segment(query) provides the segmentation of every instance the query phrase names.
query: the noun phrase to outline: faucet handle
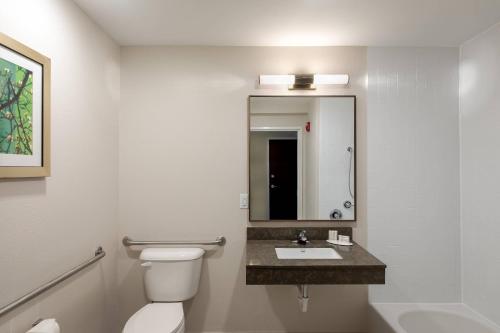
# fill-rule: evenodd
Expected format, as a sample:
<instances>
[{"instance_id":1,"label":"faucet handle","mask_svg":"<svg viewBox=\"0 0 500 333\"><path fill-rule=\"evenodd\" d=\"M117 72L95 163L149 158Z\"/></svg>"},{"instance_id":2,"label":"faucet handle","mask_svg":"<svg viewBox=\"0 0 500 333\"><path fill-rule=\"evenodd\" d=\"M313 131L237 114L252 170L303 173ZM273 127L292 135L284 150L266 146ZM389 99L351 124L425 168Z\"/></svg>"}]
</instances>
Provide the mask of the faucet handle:
<instances>
[{"instance_id":1,"label":"faucet handle","mask_svg":"<svg viewBox=\"0 0 500 333\"><path fill-rule=\"evenodd\" d=\"M302 229L303 230L299 230L297 236L297 243L303 245L307 244L308 240L307 239L306 232L307 234L306 230Z\"/></svg>"}]
</instances>

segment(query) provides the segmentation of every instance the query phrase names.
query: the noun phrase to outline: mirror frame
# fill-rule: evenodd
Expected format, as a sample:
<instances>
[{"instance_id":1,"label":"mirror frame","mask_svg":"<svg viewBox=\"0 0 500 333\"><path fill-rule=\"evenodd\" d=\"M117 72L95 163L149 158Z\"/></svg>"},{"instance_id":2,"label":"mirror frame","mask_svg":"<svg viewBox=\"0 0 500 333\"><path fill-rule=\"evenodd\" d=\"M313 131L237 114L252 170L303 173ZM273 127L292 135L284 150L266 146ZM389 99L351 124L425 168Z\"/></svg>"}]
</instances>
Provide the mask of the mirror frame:
<instances>
[{"instance_id":1,"label":"mirror frame","mask_svg":"<svg viewBox=\"0 0 500 333\"><path fill-rule=\"evenodd\" d=\"M335 223L352 222L356 222L358 211L357 206L358 202L357 200L358 196L357 167L357 95L249 95L247 99L247 169L248 203L248 222L264 222L268 223L279 222L331 222ZM274 97L318 97L316 98L325 97L353 98L354 102L354 157L354 161L353 165L354 171L354 218L346 220L322 220L318 219L314 220L313 219L291 220L252 220L250 212L251 210L251 191L250 168L250 144L251 126L250 122L251 112L251 98L258 98L261 97L267 97L265 98Z\"/></svg>"}]
</instances>

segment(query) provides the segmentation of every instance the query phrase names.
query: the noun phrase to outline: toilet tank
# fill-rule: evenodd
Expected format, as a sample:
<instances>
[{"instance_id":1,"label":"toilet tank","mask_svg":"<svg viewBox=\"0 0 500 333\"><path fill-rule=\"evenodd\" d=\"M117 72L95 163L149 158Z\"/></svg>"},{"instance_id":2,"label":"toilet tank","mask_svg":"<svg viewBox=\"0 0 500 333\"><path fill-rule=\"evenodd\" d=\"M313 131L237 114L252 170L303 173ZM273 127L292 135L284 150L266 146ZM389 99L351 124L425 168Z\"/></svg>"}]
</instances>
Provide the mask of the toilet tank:
<instances>
[{"instance_id":1,"label":"toilet tank","mask_svg":"<svg viewBox=\"0 0 500 333\"><path fill-rule=\"evenodd\" d=\"M197 293L199 284L203 255L205 250L197 248L147 248L142 251L140 257L143 266L145 270L144 275L145 288L148 299L154 302L180 302L192 298Z\"/></svg>"}]
</instances>

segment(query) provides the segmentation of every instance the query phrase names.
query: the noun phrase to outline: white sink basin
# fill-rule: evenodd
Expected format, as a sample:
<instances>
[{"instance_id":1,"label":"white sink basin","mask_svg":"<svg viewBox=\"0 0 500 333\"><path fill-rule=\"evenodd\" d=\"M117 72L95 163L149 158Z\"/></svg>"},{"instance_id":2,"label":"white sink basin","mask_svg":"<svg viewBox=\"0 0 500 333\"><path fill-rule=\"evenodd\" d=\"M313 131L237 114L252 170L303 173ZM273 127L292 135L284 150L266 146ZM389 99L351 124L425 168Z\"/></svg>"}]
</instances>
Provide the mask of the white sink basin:
<instances>
[{"instance_id":1,"label":"white sink basin","mask_svg":"<svg viewBox=\"0 0 500 333\"><path fill-rule=\"evenodd\" d=\"M343 259L334 249L330 248L275 248L278 259L339 259Z\"/></svg>"}]
</instances>

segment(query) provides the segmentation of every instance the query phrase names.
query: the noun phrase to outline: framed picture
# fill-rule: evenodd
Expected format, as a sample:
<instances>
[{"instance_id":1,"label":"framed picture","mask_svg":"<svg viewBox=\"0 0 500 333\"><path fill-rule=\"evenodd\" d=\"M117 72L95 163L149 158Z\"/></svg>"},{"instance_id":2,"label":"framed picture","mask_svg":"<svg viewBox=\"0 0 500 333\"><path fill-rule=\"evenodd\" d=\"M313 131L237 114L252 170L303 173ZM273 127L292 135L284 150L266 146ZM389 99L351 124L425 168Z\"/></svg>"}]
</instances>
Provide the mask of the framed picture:
<instances>
[{"instance_id":1,"label":"framed picture","mask_svg":"<svg viewBox=\"0 0 500 333\"><path fill-rule=\"evenodd\" d=\"M0 178L46 177L50 175L50 59L7 36L0 33Z\"/></svg>"}]
</instances>

